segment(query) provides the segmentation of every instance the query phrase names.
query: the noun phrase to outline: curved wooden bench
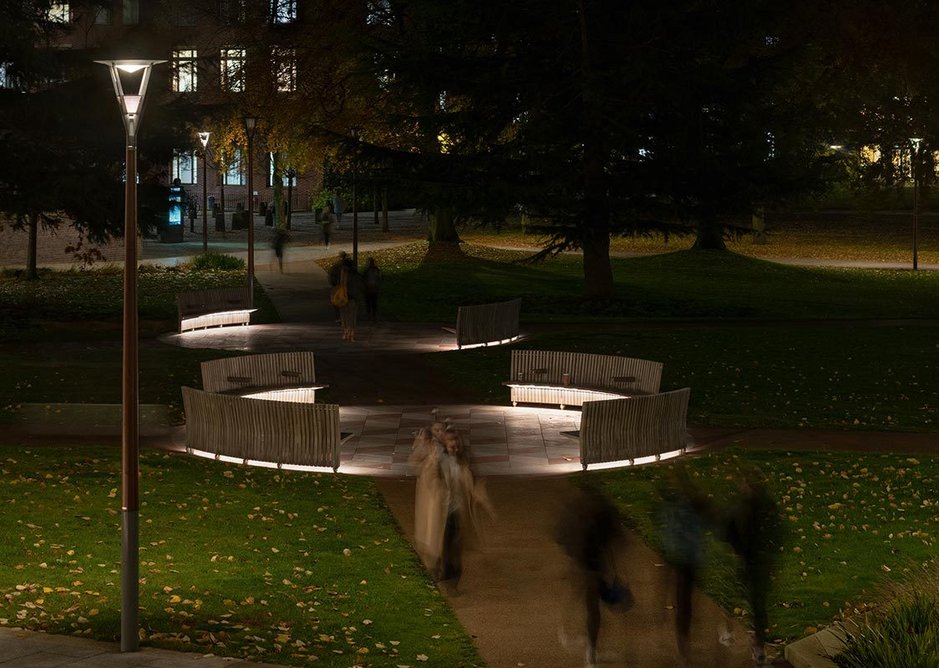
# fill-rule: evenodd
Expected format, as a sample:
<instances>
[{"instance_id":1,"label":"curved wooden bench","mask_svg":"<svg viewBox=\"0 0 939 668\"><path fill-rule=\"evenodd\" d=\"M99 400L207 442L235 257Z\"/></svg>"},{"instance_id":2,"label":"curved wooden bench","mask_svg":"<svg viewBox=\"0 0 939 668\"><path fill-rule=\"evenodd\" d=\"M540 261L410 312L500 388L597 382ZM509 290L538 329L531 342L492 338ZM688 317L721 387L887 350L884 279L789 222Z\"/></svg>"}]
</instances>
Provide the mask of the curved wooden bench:
<instances>
[{"instance_id":1,"label":"curved wooden bench","mask_svg":"<svg viewBox=\"0 0 939 668\"><path fill-rule=\"evenodd\" d=\"M567 406L581 406L586 402L638 395L659 393L663 365L658 362L627 357L562 351L512 350L510 380L502 383L510 388L512 404L525 403L558 404L562 410Z\"/></svg>"},{"instance_id":2,"label":"curved wooden bench","mask_svg":"<svg viewBox=\"0 0 939 668\"><path fill-rule=\"evenodd\" d=\"M180 333L196 329L234 325L248 325L250 321L250 314L254 311L248 286L231 288L217 288L177 293L176 298Z\"/></svg>"},{"instance_id":3,"label":"curved wooden bench","mask_svg":"<svg viewBox=\"0 0 939 668\"><path fill-rule=\"evenodd\" d=\"M519 335L519 318L521 303L521 298L502 302L458 307L456 327L453 331L456 335L458 348L469 345L485 345L501 343L516 339Z\"/></svg>"},{"instance_id":4,"label":"curved wooden bench","mask_svg":"<svg viewBox=\"0 0 939 668\"><path fill-rule=\"evenodd\" d=\"M316 383L313 352L285 352L224 358L201 362L202 388L208 392L239 395L251 398L295 402L314 403L315 391L328 386Z\"/></svg>"},{"instance_id":5,"label":"curved wooden bench","mask_svg":"<svg viewBox=\"0 0 939 668\"><path fill-rule=\"evenodd\" d=\"M273 463L279 467L286 464L331 467L335 472L340 464L339 448L345 436L340 431L339 406L334 404L297 403L277 401L266 401L182 387L183 400L186 417L186 452L198 451L214 455L233 457L243 461L254 460Z\"/></svg>"},{"instance_id":6,"label":"curved wooden bench","mask_svg":"<svg viewBox=\"0 0 939 668\"><path fill-rule=\"evenodd\" d=\"M567 435L579 438L581 463L585 471L589 464L627 460L632 463L635 459L677 451L683 452L688 445L687 420L687 411L690 394L689 387L663 393L600 401L588 401L582 405L580 432L561 432Z\"/></svg>"}]
</instances>

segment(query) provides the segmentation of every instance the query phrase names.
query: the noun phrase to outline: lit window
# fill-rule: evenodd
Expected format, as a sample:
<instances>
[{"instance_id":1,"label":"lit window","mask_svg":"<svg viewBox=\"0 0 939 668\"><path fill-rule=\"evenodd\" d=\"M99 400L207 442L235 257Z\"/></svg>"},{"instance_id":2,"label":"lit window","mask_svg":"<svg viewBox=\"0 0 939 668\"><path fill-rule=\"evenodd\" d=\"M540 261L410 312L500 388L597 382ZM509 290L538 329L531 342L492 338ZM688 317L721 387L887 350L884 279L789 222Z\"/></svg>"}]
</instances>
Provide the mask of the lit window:
<instances>
[{"instance_id":1,"label":"lit window","mask_svg":"<svg viewBox=\"0 0 939 668\"><path fill-rule=\"evenodd\" d=\"M272 58L273 76L276 83L277 90L283 92L291 92L296 91L297 83L297 72L296 55L294 49L284 49L276 48L272 50Z\"/></svg>"},{"instance_id":2,"label":"lit window","mask_svg":"<svg viewBox=\"0 0 939 668\"><path fill-rule=\"evenodd\" d=\"M220 61L221 81L221 85L223 90L235 92L243 92L245 88L244 74L245 56L245 49L222 49Z\"/></svg>"},{"instance_id":3,"label":"lit window","mask_svg":"<svg viewBox=\"0 0 939 668\"><path fill-rule=\"evenodd\" d=\"M123 0L122 21L124 25L136 25L139 21L139 0Z\"/></svg>"},{"instance_id":4,"label":"lit window","mask_svg":"<svg viewBox=\"0 0 939 668\"><path fill-rule=\"evenodd\" d=\"M271 19L273 23L289 23L297 20L297 5L296 0L271 0L270 5Z\"/></svg>"},{"instance_id":5,"label":"lit window","mask_svg":"<svg viewBox=\"0 0 939 668\"><path fill-rule=\"evenodd\" d=\"M52 22L66 23L70 21L70 7L68 2L58 2L54 1L49 5L48 15L48 19Z\"/></svg>"},{"instance_id":6,"label":"lit window","mask_svg":"<svg viewBox=\"0 0 939 668\"><path fill-rule=\"evenodd\" d=\"M178 178L181 184L195 184L197 171L197 158L195 154L192 150L184 150L174 149L171 169L170 180L172 181Z\"/></svg>"},{"instance_id":7,"label":"lit window","mask_svg":"<svg viewBox=\"0 0 939 668\"><path fill-rule=\"evenodd\" d=\"M95 11L95 24L102 25L112 25L112 11L110 7L98 7Z\"/></svg>"},{"instance_id":8,"label":"lit window","mask_svg":"<svg viewBox=\"0 0 939 668\"><path fill-rule=\"evenodd\" d=\"M243 168L241 150L235 148L232 159L227 168L223 174L223 181L225 185L246 185L246 177Z\"/></svg>"},{"instance_id":9,"label":"lit window","mask_svg":"<svg viewBox=\"0 0 939 668\"><path fill-rule=\"evenodd\" d=\"M194 49L181 49L173 51L173 92L192 92L197 90L197 51Z\"/></svg>"},{"instance_id":10,"label":"lit window","mask_svg":"<svg viewBox=\"0 0 939 668\"><path fill-rule=\"evenodd\" d=\"M14 78L10 71L11 67L11 63L6 63L0 62L0 89L13 89L16 87Z\"/></svg>"}]
</instances>

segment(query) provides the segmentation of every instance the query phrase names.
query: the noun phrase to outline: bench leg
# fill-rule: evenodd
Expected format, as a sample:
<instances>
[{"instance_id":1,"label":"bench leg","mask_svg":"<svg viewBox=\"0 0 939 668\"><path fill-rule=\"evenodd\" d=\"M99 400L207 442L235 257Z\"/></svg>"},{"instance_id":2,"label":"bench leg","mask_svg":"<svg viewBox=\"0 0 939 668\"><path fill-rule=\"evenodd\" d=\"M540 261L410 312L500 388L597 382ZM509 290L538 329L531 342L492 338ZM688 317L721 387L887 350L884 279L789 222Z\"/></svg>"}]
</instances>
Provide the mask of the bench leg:
<instances>
[{"instance_id":1,"label":"bench leg","mask_svg":"<svg viewBox=\"0 0 939 668\"><path fill-rule=\"evenodd\" d=\"M560 404L560 409L563 410L564 410L565 406L565 404Z\"/></svg>"},{"instance_id":2,"label":"bench leg","mask_svg":"<svg viewBox=\"0 0 939 668\"><path fill-rule=\"evenodd\" d=\"M582 469L583 471L587 471L588 464L586 463L582 463Z\"/></svg>"},{"instance_id":3,"label":"bench leg","mask_svg":"<svg viewBox=\"0 0 939 668\"><path fill-rule=\"evenodd\" d=\"M517 401L513 401L512 403L513 407L517 407L518 402Z\"/></svg>"}]
</instances>

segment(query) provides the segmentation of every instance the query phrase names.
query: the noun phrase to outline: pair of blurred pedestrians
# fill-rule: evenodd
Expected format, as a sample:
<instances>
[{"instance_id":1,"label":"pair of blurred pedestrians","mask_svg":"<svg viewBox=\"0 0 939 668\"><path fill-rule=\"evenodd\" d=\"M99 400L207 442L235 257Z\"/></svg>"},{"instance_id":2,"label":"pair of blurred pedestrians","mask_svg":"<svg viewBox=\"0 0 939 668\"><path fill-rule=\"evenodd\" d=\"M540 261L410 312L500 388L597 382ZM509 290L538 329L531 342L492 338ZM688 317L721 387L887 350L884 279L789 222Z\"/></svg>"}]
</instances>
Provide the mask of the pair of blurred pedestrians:
<instances>
[{"instance_id":1,"label":"pair of blurred pedestrians","mask_svg":"<svg viewBox=\"0 0 939 668\"><path fill-rule=\"evenodd\" d=\"M767 595L781 540L781 526L777 507L759 473L755 471L742 472L738 478L736 495L723 507L717 506L694 482L685 467L676 467L669 483L660 490L661 500L659 515L663 552L674 573L675 621L676 640L683 667L689 665L690 657L689 637L692 623L693 593L706 558L707 534L711 533L728 544L736 556L738 582L749 605L753 621L752 654L755 665L765 665L765 645L768 626Z\"/></svg>"},{"instance_id":2,"label":"pair of blurred pedestrians","mask_svg":"<svg viewBox=\"0 0 939 668\"><path fill-rule=\"evenodd\" d=\"M753 621L752 654L755 665L765 665L765 645L768 626L767 595L780 544L780 523L777 508L760 476L754 472L742 473L738 479L736 495L723 507L717 507L693 481L684 467L678 465L662 488L658 516L664 556L672 569L676 642L681 666L691 666L690 632L692 627L693 594L707 555L707 535L712 534L729 545L736 555L738 581L750 607ZM615 556L624 552L627 537L618 508L597 489L586 487L577 492L565 505L557 526L555 539L570 558L572 594L575 606L568 615L577 618L576 608L584 606L586 638L585 667L596 667L602 605L614 611L624 612L633 606L634 600L622 569ZM567 645L568 630L563 619L559 634L562 645Z\"/></svg>"},{"instance_id":3,"label":"pair of blurred pedestrians","mask_svg":"<svg viewBox=\"0 0 939 668\"><path fill-rule=\"evenodd\" d=\"M354 343L359 301L365 300L368 317L373 323L377 321L378 297L383 276L373 257L369 258L364 273L360 274L351 258L344 251L340 253L339 260L329 271L329 282L331 287L330 300L336 311L337 319L341 322L343 339Z\"/></svg>"}]
</instances>

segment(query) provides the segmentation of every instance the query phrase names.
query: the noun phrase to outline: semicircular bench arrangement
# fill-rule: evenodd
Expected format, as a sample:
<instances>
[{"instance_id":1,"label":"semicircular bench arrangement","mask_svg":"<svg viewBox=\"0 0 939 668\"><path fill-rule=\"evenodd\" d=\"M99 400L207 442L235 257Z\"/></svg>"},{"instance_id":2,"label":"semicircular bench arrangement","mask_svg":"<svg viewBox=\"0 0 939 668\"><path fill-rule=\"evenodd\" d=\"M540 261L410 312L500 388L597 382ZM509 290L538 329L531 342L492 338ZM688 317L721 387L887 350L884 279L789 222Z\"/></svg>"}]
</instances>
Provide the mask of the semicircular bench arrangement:
<instances>
[{"instance_id":1,"label":"semicircular bench arrangement","mask_svg":"<svg viewBox=\"0 0 939 668\"><path fill-rule=\"evenodd\" d=\"M512 405L523 403L558 404L562 410L567 406L580 406L587 401L620 398L643 394L654 394L659 392L663 365L659 362L619 356L561 351L526 350L513 350L511 357L510 380L502 383L510 388Z\"/></svg>"},{"instance_id":2,"label":"semicircular bench arrangement","mask_svg":"<svg viewBox=\"0 0 939 668\"><path fill-rule=\"evenodd\" d=\"M287 352L231 357L207 361L200 363L203 389L209 392L238 395L253 398L293 402L315 403L315 390L329 387L324 384L316 382L313 352Z\"/></svg>"},{"instance_id":3,"label":"semicircular bench arrangement","mask_svg":"<svg viewBox=\"0 0 939 668\"><path fill-rule=\"evenodd\" d=\"M654 457L657 461L663 455L669 453L683 454L688 444L687 417L690 387L649 395L639 395L623 398L584 402L582 406L580 429L575 432L562 432L563 435L579 438L581 463L584 470L591 464L628 460L632 464L639 458Z\"/></svg>"},{"instance_id":4,"label":"semicircular bench arrangement","mask_svg":"<svg viewBox=\"0 0 939 668\"><path fill-rule=\"evenodd\" d=\"M340 462L339 452L342 442L351 435L340 432L339 405L313 403L316 390L327 386L315 382L313 356L311 352L293 352L226 358L201 363L204 390L182 387L186 424L186 450L191 454L239 459L243 462L256 461L275 465L331 467L336 472Z\"/></svg>"},{"instance_id":5,"label":"semicircular bench arrangement","mask_svg":"<svg viewBox=\"0 0 939 668\"><path fill-rule=\"evenodd\" d=\"M496 345L514 341L519 337L519 320L521 304L521 297L508 301L493 303L458 307L456 329L444 328L456 334L458 350L465 346Z\"/></svg>"},{"instance_id":6,"label":"semicircular bench arrangement","mask_svg":"<svg viewBox=\"0 0 939 668\"><path fill-rule=\"evenodd\" d=\"M193 330L232 325L242 325L247 326L250 322L251 313L258 309L253 308L248 286L229 288L215 288L183 292L176 295L179 329L180 333Z\"/></svg>"}]
</instances>

